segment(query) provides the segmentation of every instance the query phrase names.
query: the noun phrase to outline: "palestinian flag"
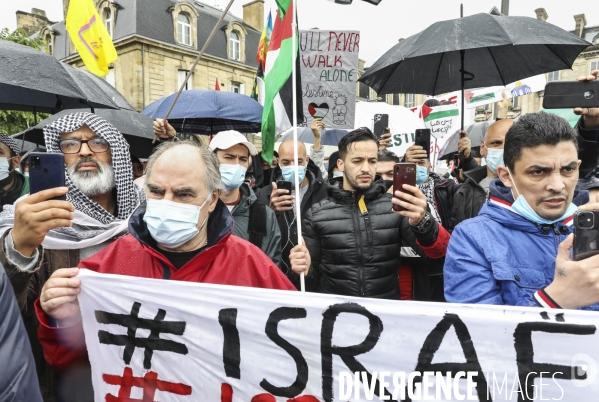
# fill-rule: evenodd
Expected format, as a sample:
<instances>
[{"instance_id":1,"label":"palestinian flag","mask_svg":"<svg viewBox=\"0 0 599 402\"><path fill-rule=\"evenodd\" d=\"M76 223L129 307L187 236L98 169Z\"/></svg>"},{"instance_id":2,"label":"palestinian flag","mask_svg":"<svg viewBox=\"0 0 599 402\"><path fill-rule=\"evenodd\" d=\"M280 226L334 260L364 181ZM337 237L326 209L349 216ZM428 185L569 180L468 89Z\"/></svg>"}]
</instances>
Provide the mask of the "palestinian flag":
<instances>
[{"instance_id":1,"label":"palestinian flag","mask_svg":"<svg viewBox=\"0 0 599 402\"><path fill-rule=\"evenodd\" d=\"M265 92L264 97L264 108L262 120L262 137L263 145L262 158L271 164L274 148L275 136L292 127L293 117L292 61L296 63L297 90L299 94L297 98L297 122L303 121L303 109L301 93L301 78L299 58L299 36L296 29L296 46L294 50L292 42L292 24L296 17L294 12L295 8L294 0L277 0L278 9L266 60L264 75Z\"/></svg>"}]
</instances>

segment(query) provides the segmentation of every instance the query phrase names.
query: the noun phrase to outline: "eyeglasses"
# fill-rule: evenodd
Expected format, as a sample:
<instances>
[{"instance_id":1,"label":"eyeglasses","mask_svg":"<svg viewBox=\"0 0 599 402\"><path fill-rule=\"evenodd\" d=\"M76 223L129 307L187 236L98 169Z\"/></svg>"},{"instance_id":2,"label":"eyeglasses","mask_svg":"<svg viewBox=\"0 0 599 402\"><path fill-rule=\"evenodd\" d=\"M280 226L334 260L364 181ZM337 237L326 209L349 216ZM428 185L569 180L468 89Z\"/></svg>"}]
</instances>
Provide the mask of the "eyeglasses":
<instances>
[{"instance_id":1,"label":"eyeglasses","mask_svg":"<svg viewBox=\"0 0 599 402\"><path fill-rule=\"evenodd\" d=\"M97 153L106 152L109 148L109 142L102 138L94 138L90 140L86 140L68 139L59 141L59 145L61 150L63 154L75 154L80 152L83 143L86 143L91 151Z\"/></svg>"}]
</instances>

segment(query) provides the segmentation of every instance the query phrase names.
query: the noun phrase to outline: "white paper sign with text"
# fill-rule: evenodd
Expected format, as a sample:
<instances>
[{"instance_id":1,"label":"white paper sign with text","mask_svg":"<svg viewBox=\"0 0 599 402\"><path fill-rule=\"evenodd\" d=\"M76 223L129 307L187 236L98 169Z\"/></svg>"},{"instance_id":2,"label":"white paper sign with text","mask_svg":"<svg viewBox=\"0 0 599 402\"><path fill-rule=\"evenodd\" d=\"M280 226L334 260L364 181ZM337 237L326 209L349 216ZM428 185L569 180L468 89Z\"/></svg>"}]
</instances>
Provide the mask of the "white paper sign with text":
<instances>
[{"instance_id":1,"label":"white paper sign with text","mask_svg":"<svg viewBox=\"0 0 599 402\"><path fill-rule=\"evenodd\" d=\"M599 356L598 314L587 312L477 305L463 305L381 300L183 282L101 274L81 269L82 291L79 297L96 401L309 402L382 400L378 395L387 394L390 400L400 401L403 392L413 400L470 400L517 401L527 394L533 400L596 401L599 390L596 360ZM454 386L447 397L434 397L446 372L451 372L445 385ZM422 384L414 372L429 373L442 372L438 377L422 376ZM357 381L354 372L364 372ZM458 397L473 394L475 399Z\"/></svg>"},{"instance_id":2,"label":"white paper sign with text","mask_svg":"<svg viewBox=\"0 0 599 402\"><path fill-rule=\"evenodd\" d=\"M322 118L327 129L350 129L354 127L354 121L357 83L359 71L358 62L360 39L360 31L301 30L299 36L300 58L303 102L304 108L305 125L309 126L314 118Z\"/></svg>"}]
</instances>

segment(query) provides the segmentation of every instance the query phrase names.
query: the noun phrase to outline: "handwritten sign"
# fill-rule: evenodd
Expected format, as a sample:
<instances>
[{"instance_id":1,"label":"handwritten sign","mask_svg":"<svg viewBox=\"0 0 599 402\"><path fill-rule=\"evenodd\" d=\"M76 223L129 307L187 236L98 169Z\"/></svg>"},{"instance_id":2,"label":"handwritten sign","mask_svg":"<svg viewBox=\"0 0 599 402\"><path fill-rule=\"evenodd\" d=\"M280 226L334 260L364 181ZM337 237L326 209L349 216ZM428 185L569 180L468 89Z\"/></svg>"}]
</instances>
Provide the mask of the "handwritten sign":
<instances>
[{"instance_id":1,"label":"handwritten sign","mask_svg":"<svg viewBox=\"0 0 599 402\"><path fill-rule=\"evenodd\" d=\"M302 125L309 126L314 118L321 118L328 129L350 129L354 127L354 120L356 97L356 85L358 77L358 60L360 41L360 33L356 31L343 31L309 30L299 32L300 59L302 83L302 91L305 120Z\"/></svg>"},{"instance_id":2,"label":"handwritten sign","mask_svg":"<svg viewBox=\"0 0 599 402\"><path fill-rule=\"evenodd\" d=\"M96 401L129 401L314 402L382 400L437 400L522 401L527 400L596 401L599 390L596 359L599 354L598 313L534 308L393 301L182 282L103 274L82 270L79 276L82 282L79 299ZM451 394L474 395L470 398L425 397L443 382L457 388Z\"/></svg>"}]
</instances>

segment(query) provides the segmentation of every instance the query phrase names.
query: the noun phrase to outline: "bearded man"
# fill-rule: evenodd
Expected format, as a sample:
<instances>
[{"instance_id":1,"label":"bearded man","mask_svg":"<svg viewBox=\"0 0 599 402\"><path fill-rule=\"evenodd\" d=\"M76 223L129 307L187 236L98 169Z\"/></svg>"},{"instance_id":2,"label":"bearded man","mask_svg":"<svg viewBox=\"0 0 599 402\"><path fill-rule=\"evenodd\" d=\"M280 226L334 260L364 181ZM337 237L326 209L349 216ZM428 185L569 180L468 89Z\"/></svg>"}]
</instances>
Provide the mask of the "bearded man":
<instances>
[{"instance_id":1,"label":"bearded man","mask_svg":"<svg viewBox=\"0 0 599 402\"><path fill-rule=\"evenodd\" d=\"M55 270L62 268L76 266L80 260L91 257L118 238L128 233L128 219L144 195L134 184L129 146L124 138L113 125L96 115L89 113L74 113L63 117L44 128L45 143L48 153L64 153L66 187L50 189L21 198L12 205L5 206L0 218L0 262L4 266L14 290L27 329L34 353L42 394L45 401L78 400L78 389L84 387L90 375L83 370L74 370L68 373L56 373L47 366L37 337L33 305L40 295L42 287ZM66 201L55 199L66 194Z\"/></svg>"}]
</instances>

